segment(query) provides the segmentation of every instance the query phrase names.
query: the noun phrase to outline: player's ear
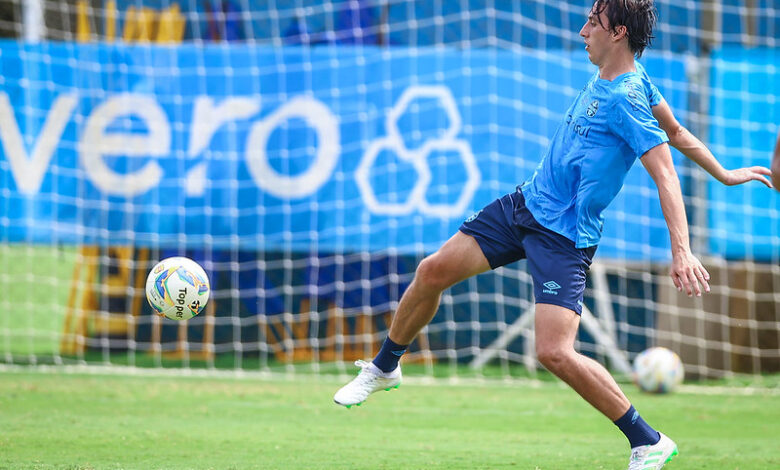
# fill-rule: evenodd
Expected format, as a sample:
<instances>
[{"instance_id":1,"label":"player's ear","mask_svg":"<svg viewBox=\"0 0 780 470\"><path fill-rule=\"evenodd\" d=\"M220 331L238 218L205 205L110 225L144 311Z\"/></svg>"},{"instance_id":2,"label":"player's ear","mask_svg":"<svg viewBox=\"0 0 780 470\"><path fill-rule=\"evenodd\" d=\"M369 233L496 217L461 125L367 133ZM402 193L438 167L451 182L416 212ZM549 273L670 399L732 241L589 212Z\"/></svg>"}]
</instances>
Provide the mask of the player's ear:
<instances>
[{"instance_id":1,"label":"player's ear","mask_svg":"<svg viewBox=\"0 0 780 470\"><path fill-rule=\"evenodd\" d=\"M625 25L617 25L612 31L612 35L614 39L619 40L626 36L627 36L627 29Z\"/></svg>"}]
</instances>

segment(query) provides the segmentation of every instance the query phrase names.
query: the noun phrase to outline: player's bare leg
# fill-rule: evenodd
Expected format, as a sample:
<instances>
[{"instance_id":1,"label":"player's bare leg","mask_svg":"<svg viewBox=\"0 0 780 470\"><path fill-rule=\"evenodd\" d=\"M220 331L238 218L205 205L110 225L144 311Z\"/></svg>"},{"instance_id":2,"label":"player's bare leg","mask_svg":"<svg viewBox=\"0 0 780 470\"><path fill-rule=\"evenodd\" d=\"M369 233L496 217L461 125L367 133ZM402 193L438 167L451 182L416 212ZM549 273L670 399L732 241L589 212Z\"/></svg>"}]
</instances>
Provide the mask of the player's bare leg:
<instances>
[{"instance_id":1,"label":"player's bare leg","mask_svg":"<svg viewBox=\"0 0 780 470\"><path fill-rule=\"evenodd\" d=\"M461 281L490 269L491 268L474 237L458 232L435 253L425 258L417 267L414 280L402 296L388 335L392 340L400 344L410 344L417 335L433 318L438 308L441 294L444 290Z\"/></svg>"},{"instance_id":2,"label":"player's bare leg","mask_svg":"<svg viewBox=\"0 0 780 470\"><path fill-rule=\"evenodd\" d=\"M608 371L597 362L575 351L574 342L578 329L580 318L574 311L560 306L548 304L537 304L535 317L536 349L539 360L545 367L569 385L587 401L611 420L614 421L621 417L630 407L630 403Z\"/></svg>"},{"instance_id":3,"label":"player's bare leg","mask_svg":"<svg viewBox=\"0 0 780 470\"><path fill-rule=\"evenodd\" d=\"M458 232L435 253L425 258L417 267L414 280L403 294L392 323L386 344L408 345L432 319L437 311L441 295L444 290L458 282L491 268L474 237ZM336 393L334 399L335 403L348 407L361 404L371 393L384 389L397 388L401 380L400 365L383 370L373 362L357 361L356 365L362 369L359 375Z\"/></svg>"},{"instance_id":4,"label":"player's bare leg","mask_svg":"<svg viewBox=\"0 0 780 470\"><path fill-rule=\"evenodd\" d=\"M666 436L650 428L634 409L609 372L600 364L574 350L574 342L581 318L574 311L560 306L548 304L537 304L535 318L536 348L539 361L549 370L569 385L589 403L616 424L628 436L632 451L628 469L660 469L678 453L676 444Z\"/></svg>"}]
</instances>

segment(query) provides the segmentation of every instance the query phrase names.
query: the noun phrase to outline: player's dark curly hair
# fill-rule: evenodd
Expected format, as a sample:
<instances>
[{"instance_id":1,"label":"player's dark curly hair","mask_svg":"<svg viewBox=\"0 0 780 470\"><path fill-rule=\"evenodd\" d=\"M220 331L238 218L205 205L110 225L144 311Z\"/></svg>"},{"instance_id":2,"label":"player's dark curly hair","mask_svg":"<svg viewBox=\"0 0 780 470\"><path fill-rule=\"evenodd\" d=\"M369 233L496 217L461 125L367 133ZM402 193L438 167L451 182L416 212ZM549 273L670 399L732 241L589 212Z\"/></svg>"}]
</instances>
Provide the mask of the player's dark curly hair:
<instances>
[{"instance_id":1,"label":"player's dark curly hair","mask_svg":"<svg viewBox=\"0 0 780 470\"><path fill-rule=\"evenodd\" d=\"M653 38L652 32L657 19L657 14L653 0L595 0L592 9L593 16L597 16L604 12L609 24L609 28L612 32L616 32L616 27L622 25L626 27L629 47L636 57L641 57L645 48L649 46ZM601 24L604 29L608 26Z\"/></svg>"}]
</instances>

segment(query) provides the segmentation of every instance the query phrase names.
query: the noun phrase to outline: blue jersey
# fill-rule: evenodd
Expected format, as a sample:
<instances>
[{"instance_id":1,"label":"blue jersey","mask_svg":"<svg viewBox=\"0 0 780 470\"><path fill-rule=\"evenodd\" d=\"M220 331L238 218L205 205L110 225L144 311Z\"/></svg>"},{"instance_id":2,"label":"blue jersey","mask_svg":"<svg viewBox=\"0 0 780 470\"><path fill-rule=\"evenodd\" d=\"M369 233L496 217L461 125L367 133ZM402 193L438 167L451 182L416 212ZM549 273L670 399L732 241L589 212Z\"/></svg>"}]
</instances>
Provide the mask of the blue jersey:
<instances>
[{"instance_id":1,"label":"blue jersey","mask_svg":"<svg viewBox=\"0 0 780 470\"><path fill-rule=\"evenodd\" d=\"M651 108L662 100L661 94L650 81L643 67L635 61L636 72L625 73L610 81L599 78L598 72L591 78L572 104L555 133L545 155L534 174L520 187L529 210L541 225L574 241L577 248L585 248L599 244L603 222L603 211L621 189L625 176L635 160L654 147L668 141L667 135L658 125L652 114Z\"/></svg>"}]
</instances>

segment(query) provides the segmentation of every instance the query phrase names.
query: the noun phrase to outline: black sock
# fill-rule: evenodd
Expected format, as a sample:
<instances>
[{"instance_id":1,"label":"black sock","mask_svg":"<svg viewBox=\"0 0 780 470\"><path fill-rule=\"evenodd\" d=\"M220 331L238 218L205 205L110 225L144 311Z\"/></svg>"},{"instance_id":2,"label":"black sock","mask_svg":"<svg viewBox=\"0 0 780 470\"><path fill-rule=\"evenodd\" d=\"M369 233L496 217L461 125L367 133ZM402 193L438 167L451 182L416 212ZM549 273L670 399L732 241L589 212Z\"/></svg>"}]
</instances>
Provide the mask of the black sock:
<instances>
[{"instance_id":1,"label":"black sock","mask_svg":"<svg viewBox=\"0 0 780 470\"><path fill-rule=\"evenodd\" d=\"M379 352L372 362L381 370L384 372L390 372L396 369L397 366L401 357L406 351L408 345L399 345L392 341L388 336L384 342Z\"/></svg>"},{"instance_id":2,"label":"black sock","mask_svg":"<svg viewBox=\"0 0 780 470\"><path fill-rule=\"evenodd\" d=\"M660 439L660 434L648 424L642 418L632 405L624 415L613 423L625 434L628 439L632 448L639 446L656 444Z\"/></svg>"}]
</instances>

